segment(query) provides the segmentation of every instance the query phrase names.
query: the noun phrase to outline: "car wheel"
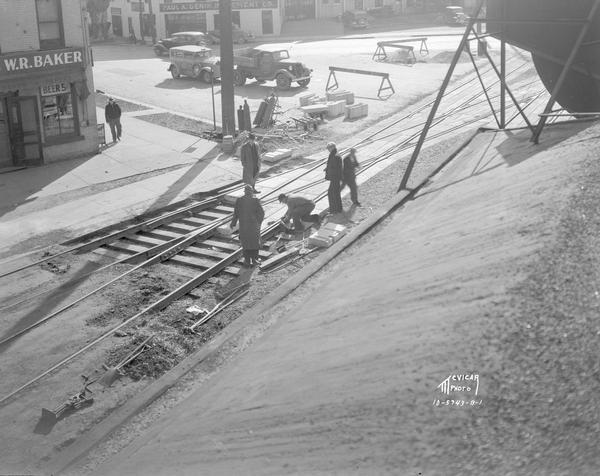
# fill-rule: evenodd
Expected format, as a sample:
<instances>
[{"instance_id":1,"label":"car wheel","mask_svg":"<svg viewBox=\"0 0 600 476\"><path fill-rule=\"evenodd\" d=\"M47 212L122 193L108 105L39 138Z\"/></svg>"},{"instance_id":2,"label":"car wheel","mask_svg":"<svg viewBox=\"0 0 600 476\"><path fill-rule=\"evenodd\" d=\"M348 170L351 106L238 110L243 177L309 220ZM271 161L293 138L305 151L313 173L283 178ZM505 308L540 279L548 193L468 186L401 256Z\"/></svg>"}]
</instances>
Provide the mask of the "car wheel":
<instances>
[{"instance_id":1,"label":"car wheel","mask_svg":"<svg viewBox=\"0 0 600 476\"><path fill-rule=\"evenodd\" d=\"M162 50L159 48L154 48L154 53L155 51L156 56L161 57L163 54Z\"/></svg>"},{"instance_id":2,"label":"car wheel","mask_svg":"<svg viewBox=\"0 0 600 476\"><path fill-rule=\"evenodd\" d=\"M246 78L244 74L240 71L235 69L234 74L234 82L236 86L242 86L246 83Z\"/></svg>"},{"instance_id":3,"label":"car wheel","mask_svg":"<svg viewBox=\"0 0 600 476\"><path fill-rule=\"evenodd\" d=\"M202 72L201 69L202 68L198 65L194 65L192 70L192 74L195 79L199 78Z\"/></svg>"},{"instance_id":4,"label":"car wheel","mask_svg":"<svg viewBox=\"0 0 600 476\"><path fill-rule=\"evenodd\" d=\"M283 90L288 90L291 86L291 81L289 77L281 73L277 75L276 80L277 87Z\"/></svg>"},{"instance_id":5,"label":"car wheel","mask_svg":"<svg viewBox=\"0 0 600 476\"><path fill-rule=\"evenodd\" d=\"M310 78L303 80L299 80L298 83L301 87L307 87L310 82Z\"/></svg>"},{"instance_id":6,"label":"car wheel","mask_svg":"<svg viewBox=\"0 0 600 476\"><path fill-rule=\"evenodd\" d=\"M174 66L172 66L170 70L171 74L174 80L180 78L180 74L178 68Z\"/></svg>"},{"instance_id":7,"label":"car wheel","mask_svg":"<svg viewBox=\"0 0 600 476\"><path fill-rule=\"evenodd\" d=\"M205 71L202 72L201 76L201 80L205 83L210 84L212 81L212 76L210 72L205 70Z\"/></svg>"}]
</instances>

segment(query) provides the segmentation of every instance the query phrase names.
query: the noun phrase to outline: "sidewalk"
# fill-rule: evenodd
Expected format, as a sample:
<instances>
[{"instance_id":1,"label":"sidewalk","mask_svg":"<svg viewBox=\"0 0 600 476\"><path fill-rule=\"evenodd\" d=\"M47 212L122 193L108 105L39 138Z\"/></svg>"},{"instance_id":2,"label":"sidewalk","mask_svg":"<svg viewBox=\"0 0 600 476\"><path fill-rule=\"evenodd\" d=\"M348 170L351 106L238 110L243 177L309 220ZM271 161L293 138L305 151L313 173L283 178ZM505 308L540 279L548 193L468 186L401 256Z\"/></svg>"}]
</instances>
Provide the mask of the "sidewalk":
<instances>
[{"instance_id":1,"label":"sidewalk","mask_svg":"<svg viewBox=\"0 0 600 476\"><path fill-rule=\"evenodd\" d=\"M213 189L240 179L240 165L238 159L221 155L218 144L125 115L122 117L123 135L121 142L108 145L102 152L94 156L66 161L0 174L0 259L9 255L22 253L74 237L104 226L186 199L193 194ZM103 111L98 108L98 117L103 119ZM110 131L106 130L107 141L110 141Z\"/></svg>"}]
</instances>

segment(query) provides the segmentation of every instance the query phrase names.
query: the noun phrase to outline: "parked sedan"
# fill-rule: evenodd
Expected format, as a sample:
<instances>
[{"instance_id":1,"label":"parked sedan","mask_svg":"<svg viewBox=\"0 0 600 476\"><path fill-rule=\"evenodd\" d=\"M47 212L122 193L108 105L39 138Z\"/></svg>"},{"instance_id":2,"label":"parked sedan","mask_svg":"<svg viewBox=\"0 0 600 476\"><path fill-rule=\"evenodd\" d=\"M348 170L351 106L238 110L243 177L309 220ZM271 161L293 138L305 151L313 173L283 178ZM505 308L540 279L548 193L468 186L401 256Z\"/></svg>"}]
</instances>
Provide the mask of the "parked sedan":
<instances>
[{"instance_id":1,"label":"parked sedan","mask_svg":"<svg viewBox=\"0 0 600 476\"><path fill-rule=\"evenodd\" d=\"M241 30L238 26L234 24L232 29L233 43L246 43L254 41L254 36L252 33ZM210 39L213 44L220 44L220 30L214 30L207 33Z\"/></svg>"},{"instance_id":2,"label":"parked sedan","mask_svg":"<svg viewBox=\"0 0 600 476\"><path fill-rule=\"evenodd\" d=\"M157 56L168 55L170 48L178 46L192 45L203 46L208 46L211 42L206 33L202 32L177 32L168 38L159 40L153 47L154 51Z\"/></svg>"}]
</instances>

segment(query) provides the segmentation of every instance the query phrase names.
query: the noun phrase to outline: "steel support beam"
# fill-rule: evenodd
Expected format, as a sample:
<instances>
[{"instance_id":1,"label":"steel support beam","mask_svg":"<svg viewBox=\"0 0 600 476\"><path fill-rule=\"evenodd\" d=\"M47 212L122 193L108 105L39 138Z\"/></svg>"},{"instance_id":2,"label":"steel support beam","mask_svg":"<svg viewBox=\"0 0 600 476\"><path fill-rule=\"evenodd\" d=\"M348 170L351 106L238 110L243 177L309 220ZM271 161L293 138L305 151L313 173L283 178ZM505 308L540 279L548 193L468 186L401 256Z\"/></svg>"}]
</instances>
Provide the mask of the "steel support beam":
<instances>
[{"instance_id":1,"label":"steel support beam","mask_svg":"<svg viewBox=\"0 0 600 476\"><path fill-rule=\"evenodd\" d=\"M559 94L570 70L578 54L591 25L600 7L600 0L596 0L594 3L586 20L582 27L569 56L554 87L549 100L544 110L544 114L550 113ZM547 121L547 115L542 115L532 136L531 141L538 145L539 142L539 138Z\"/></svg>"},{"instance_id":2,"label":"steel support beam","mask_svg":"<svg viewBox=\"0 0 600 476\"><path fill-rule=\"evenodd\" d=\"M470 33L475 25L475 21L480 13L485 0L479 0L476 8L472 16L469 21L456 52L441 86L436 99L429 114L425 125L421 133L405 172L401 181L398 191L405 190L413 168L428 134L430 128L435 118L437 111L455 70L461 55L468 43Z\"/></svg>"}]
</instances>

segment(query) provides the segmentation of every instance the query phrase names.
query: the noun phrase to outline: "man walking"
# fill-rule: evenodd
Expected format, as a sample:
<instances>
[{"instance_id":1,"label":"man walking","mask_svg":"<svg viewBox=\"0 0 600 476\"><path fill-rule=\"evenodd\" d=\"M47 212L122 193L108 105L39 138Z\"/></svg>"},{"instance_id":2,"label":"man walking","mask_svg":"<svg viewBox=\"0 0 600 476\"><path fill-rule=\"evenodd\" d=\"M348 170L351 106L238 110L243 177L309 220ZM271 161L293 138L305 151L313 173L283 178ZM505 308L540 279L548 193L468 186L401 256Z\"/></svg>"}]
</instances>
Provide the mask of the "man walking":
<instances>
[{"instance_id":1,"label":"man walking","mask_svg":"<svg viewBox=\"0 0 600 476\"><path fill-rule=\"evenodd\" d=\"M121 136L122 128L120 120L121 114L121 110L119 106L112 97L110 97L106 106L105 107L105 118L107 123L109 124L113 142L120 140Z\"/></svg>"},{"instance_id":2,"label":"man walking","mask_svg":"<svg viewBox=\"0 0 600 476\"><path fill-rule=\"evenodd\" d=\"M332 214L341 213L343 210L341 195L342 167L342 158L337 152L337 148L335 143L331 142L327 144L327 150L329 151L329 155L325 172L325 179L330 182L328 191L329 211Z\"/></svg>"},{"instance_id":3,"label":"man walking","mask_svg":"<svg viewBox=\"0 0 600 476\"><path fill-rule=\"evenodd\" d=\"M341 186L342 191L347 184L350 189L350 195L352 203L357 206L362 206L358 200L356 177L356 169L360 167L356 157L356 148L351 148L349 153L343 160L343 182Z\"/></svg>"},{"instance_id":4,"label":"man walking","mask_svg":"<svg viewBox=\"0 0 600 476\"><path fill-rule=\"evenodd\" d=\"M258 199L253 196L253 189L251 185L245 185L244 196L237 199L235 203L233 217L230 226L233 230L239 220L239 237L241 245L243 249L244 265L247 267L260 264L259 255L259 251L261 242L260 235L261 225L264 218L264 211Z\"/></svg>"},{"instance_id":5,"label":"man walking","mask_svg":"<svg viewBox=\"0 0 600 476\"><path fill-rule=\"evenodd\" d=\"M261 164L258 146L256 143L254 134L250 133L249 132L247 140L243 145L241 149L241 161L243 169L243 183L251 185L253 193L260 193L255 187L256 180L260 171Z\"/></svg>"},{"instance_id":6,"label":"man walking","mask_svg":"<svg viewBox=\"0 0 600 476\"><path fill-rule=\"evenodd\" d=\"M289 196L285 194L280 194L278 197L279 203L287 203L287 211L282 220L285 225L291 220L293 221L294 229L296 231L304 231L304 224L301 222L310 222L318 224L320 223L320 218L318 214L311 214L315 207L315 203L309 199L299 196Z\"/></svg>"}]
</instances>

